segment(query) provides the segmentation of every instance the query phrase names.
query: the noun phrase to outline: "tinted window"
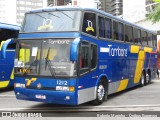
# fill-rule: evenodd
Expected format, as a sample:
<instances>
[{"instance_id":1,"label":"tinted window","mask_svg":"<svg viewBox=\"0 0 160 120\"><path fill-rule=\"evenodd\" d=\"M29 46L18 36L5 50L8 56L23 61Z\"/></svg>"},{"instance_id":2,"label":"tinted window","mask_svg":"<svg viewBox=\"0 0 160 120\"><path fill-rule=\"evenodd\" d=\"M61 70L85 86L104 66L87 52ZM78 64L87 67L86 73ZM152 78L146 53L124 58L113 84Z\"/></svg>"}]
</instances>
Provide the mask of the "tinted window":
<instances>
[{"instance_id":1,"label":"tinted window","mask_svg":"<svg viewBox=\"0 0 160 120\"><path fill-rule=\"evenodd\" d=\"M133 28L131 26L125 25L125 41L128 42L134 42L133 39Z\"/></svg>"},{"instance_id":2,"label":"tinted window","mask_svg":"<svg viewBox=\"0 0 160 120\"><path fill-rule=\"evenodd\" d=\"M134 27L134 32L133 30L134 36L134 42L138 44L141 44L141 37L140 30L135 28Z\"/></svg>"},{"instance_id":3,"label":"tinted window","mask_svg":"<svg viewBox=\"0 0 160 120\"><path fill-rule=\"evenodd\" d=\"M10 38L17 38L18 36L19 31L17 30L1 29L0 30L0 42L3 41L4 41Z\"/></svg>"},{"instance_id":4,"label":"tinted window","mask_svg":"<svg viewBox=\"0 0 160 120\"><path fill-rule=\"evenodd\" d=\"M85 13L84 15L83 24L82 31L86 33L91 35L96 36L96 14L92 13Z\"/></svg>"},{"instance_id":5,"label":"tinted window","mask_svg":"<svg viewBox=\"0 0 160 120\"><path fill-rule=\"evenodd\" d=\"M98 18L99 22L99 37L103 37L104 39L105 35L105 23L104 18L99 16Z\"/></svg>"},{"instance_id":6,"label":"tinted window","mask_svg":"<svg viewBox=\"0 0 160 120\"><path fill-rule=\"evenodd\" d=\"M152 44L153 41L152 38L152 34L150 33L148 33L148 44L149 46L153 46L153 42Z\"/></svg>"},{"instance_id":7,"label":"tinted window","mask_svg":"<svg viewBox=\"0 0 160 120\"><path fill-rule=\"evenodd\" d=\"M107 18L105 20L105 37L111 39L112 37L112 33L111 24L111 20Z\"/></svg>"},{"instance_id":8,"label":"tinted window","mask_svg":"<svg viewBox=\"0 0 160 120\"><path fill-rule=\"evenodd\" d=\"M63 11L58 10L54 11L48 11L41 12L27 13L24 20L24 25L22 27L21 32L48 32L55 31L53 32L70 31L79 31L80 21L81 16L81 12L79 11ZM34 25L33 23L34 21Z\"/></svg>"},{"instance_id":9,"label":"tinted window","mask_svg":"<svg viewBox=\"0 0 160 120\"><path fill-rule=\"evenodd\" d=\"M157 47L157 36L155 35L153 35L153 39L154 43L153 41L154 47Z\"/></svg>"},{"instance_id":10,"label":"tinted window","mask_svg":"<svg viewBox=\"0 0 160 120\"><path fill-rule=\"evenodd\" d=\"M141 32L142 34L142 45L146 46L147 44L147 33L143 31Z\"/></svg>"},{"instance_id":11,"label":"tinted window","mask_svg":"<svg viewBox=\"0 0 160 120\"><path fill-rule=\"evenodd\" d=\"M16 47L16 43L11 43L13 44L9 44L7 48L8 49L15 49Z\"/></svg>"},{"instance_id":12,"label":"tinted window","mask_svg":"<svg viewBox=\"0 0 160 120\"><path fill-rule=\"evenodd\" d=\"M97 65L97 46L92 44L91 45L91 51L90 49L91 53L91 69L95 68Z\"/></svg>"},{"instance_id":13,"label":"tinted window","mask_svg":"<svg viewBox=\"0 0 160 120\"><path fill-rule=\"evenodd\" d=\"M120 22L113 21L113 31L114 39L117 40L121 40L122 42L123 38L123 24L119 23Z\"/></svg>"},{"instance_id":14,"label":"tinted window","mask_svg":"<svg viewBox=\"0 0 160 120\"><path fill-rule=\"evenodd\" d=\"M80 73L83 73L89 70L89 43L84 41L81 43L80 59L80 69L81 69Z\"/></svg>"}]
</instances>

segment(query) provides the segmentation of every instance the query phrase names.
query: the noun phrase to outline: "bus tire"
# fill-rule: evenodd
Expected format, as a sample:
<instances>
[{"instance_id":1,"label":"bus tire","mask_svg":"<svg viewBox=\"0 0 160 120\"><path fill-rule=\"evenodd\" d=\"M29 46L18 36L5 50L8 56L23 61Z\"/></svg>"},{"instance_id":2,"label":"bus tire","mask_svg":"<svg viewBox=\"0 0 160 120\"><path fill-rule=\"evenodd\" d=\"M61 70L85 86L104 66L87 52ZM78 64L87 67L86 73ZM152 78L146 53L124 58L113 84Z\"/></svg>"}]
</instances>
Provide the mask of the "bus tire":
<instances>
[{"instance_id":1,"label":"bus tire","mask_svg":"<svg viewBox=\"0 0 160 120\"><path fill-rule=\"evenodd\" d=\"M93 106L94 105L98 105L102 104L104 100L107 100L108 92L108 90L106 82L105 82L102 80L100 80L100 82L98 84L96 92L96 99L92 101Z\"/></svg>"},{"instance_id":2,"label":"bus tire","mask_svg":"<svg viewBox=\"0 0 160 120\"><path fill-rule=\"evenodd\" d=\"M146 75L144 71L142 73L140 86L143 87L146 83Z\"/></svg>"}]
</instances>

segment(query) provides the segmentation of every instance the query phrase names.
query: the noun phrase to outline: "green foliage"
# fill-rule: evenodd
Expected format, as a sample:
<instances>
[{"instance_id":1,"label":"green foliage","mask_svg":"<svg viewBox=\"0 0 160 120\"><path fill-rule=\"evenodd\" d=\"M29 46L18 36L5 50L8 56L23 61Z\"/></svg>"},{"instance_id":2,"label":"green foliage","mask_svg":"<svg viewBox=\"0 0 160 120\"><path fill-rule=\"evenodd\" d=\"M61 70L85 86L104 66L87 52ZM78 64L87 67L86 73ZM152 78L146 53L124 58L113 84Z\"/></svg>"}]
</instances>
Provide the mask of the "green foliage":
<instances>
[{"instance_id":1,"label":"green foliage","mask_svg":"<svg viewBox=\"0 0 160 120\"><path fill-rule=\"evenodd\" d=\"M155 2L160 2L160 0L152 0Z\"/></svg>"},{"instance_id":2,"label":"green foliage","mask_svg":"<svg viewBox=\"0 0 160 120\"><path fill-rule=\"evenodd\" d=\"M160 4L158 4L152 12L148 15L147 19L151 20L153 24L154 24L160 21ZM160 0L153 0L156 2L160 2Z\"/></svg>"}]
</instances>

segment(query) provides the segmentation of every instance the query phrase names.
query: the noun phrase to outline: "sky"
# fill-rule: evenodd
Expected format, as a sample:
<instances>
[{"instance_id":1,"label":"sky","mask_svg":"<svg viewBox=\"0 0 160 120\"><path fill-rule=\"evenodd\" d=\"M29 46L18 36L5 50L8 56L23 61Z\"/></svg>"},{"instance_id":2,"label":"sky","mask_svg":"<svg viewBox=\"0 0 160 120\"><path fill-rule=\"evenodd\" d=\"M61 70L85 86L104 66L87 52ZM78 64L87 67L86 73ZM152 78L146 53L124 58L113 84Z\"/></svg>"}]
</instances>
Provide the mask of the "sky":
<instances>
[{"instance_id":1,"label":"sky","mask_svg":"<svg viewBox=\"0 0 160 120\"><path fill-rule=\"evenodd\" d=\"M78 4L79 3L81 7L94 8L95 8L95 4L94 1L96 0L78 0Z\"/></svg>"}]
</instances>

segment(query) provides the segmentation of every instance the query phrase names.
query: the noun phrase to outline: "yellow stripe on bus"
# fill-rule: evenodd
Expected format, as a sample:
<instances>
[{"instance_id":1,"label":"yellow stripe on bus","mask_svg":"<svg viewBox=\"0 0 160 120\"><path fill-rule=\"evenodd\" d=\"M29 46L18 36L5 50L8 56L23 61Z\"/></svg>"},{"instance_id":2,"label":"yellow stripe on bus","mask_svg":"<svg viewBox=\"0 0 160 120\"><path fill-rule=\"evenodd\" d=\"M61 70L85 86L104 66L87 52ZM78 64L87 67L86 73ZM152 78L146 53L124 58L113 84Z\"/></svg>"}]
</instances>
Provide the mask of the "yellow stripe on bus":
<instances>
[{"instance_id":1,"label":"yellow stripe on bus","mask_svg":"<svg viewBox=\"0 0 160 120\"><path fill-rule=\"evenodd\" d=\"M125 80L121 80L120 83L119 87L117 91L118 92L126 89L128 84L128 79L123 79Z\"/></svg>"},{"instance_id":2,"label":"yellow stripe on bus","mask_svg":"<svg viewBox=\"0 0 160 120\"><path fill-rule=\"evenodd\" d=\"M2 41L0 47L0 51L2 47L2 45L3 45L5 41Z\"/></svg>"},{"instance_id":3,"label":"yellow stripe on bus","mask_svg":"<svg viewBox=\"0 0 160 120\"><path fill-rule=\"evenodd\" d=\"M144 51L147 52L152 52L152 48L146 47L144 47Z\"/></svg>"},{"instance_id":4,"label":"yellow stripe on bus","mask_svg":"<svg viewBox=\"0 0 160 120\"><path fill-rule=\"evenodd\" d=\"M10 79L14 79L14 69L13 69L11 74Z\"/></svg>"},{"instance_id":5,"label":"yellow stripe on bus","mask_svg":"<svg viewBox=\"0 0 160 120\"><path fill-rule=\"evenodd\" d=\"M32 78L30 79L25 79L27 80L26 85L27 86L31 86L29 85L37 80L37 78Z\"/></svg>"},{"instance_id":6,"label":"yellow stripe on bus","mask_svg":"<svg viewBox=\"0 0 160 120\"><path fill-rule=\"evenodd\" d=\"M144 51L140 51L139 53L137 62L136 67L134 78L134 83L136 83L134 84L139 83L141 76L144 63L145 56L145 52Z\"/></svg>"},{"instance_id":7,"label":"yellow stripe on bus","mask_svg":"<svg viewBox=\"0 0 160 120\"><path fill-rule=\"evenodd\" d=\"M9 82L10 81L3 81L1 82L0 83L0 88L4 88L8 86Z\"/></svg>"},{"instance_id":8,"label":"yellow stripe on bus","mask_svg":"<svg viewBox=\"0 0 160 120\"><path fill-rule=\"evenodd\" d=\"M131 47L130 52L133 53L138 53L139 52L140 46L131 45Z\"/></svg>"}]
</instances>

